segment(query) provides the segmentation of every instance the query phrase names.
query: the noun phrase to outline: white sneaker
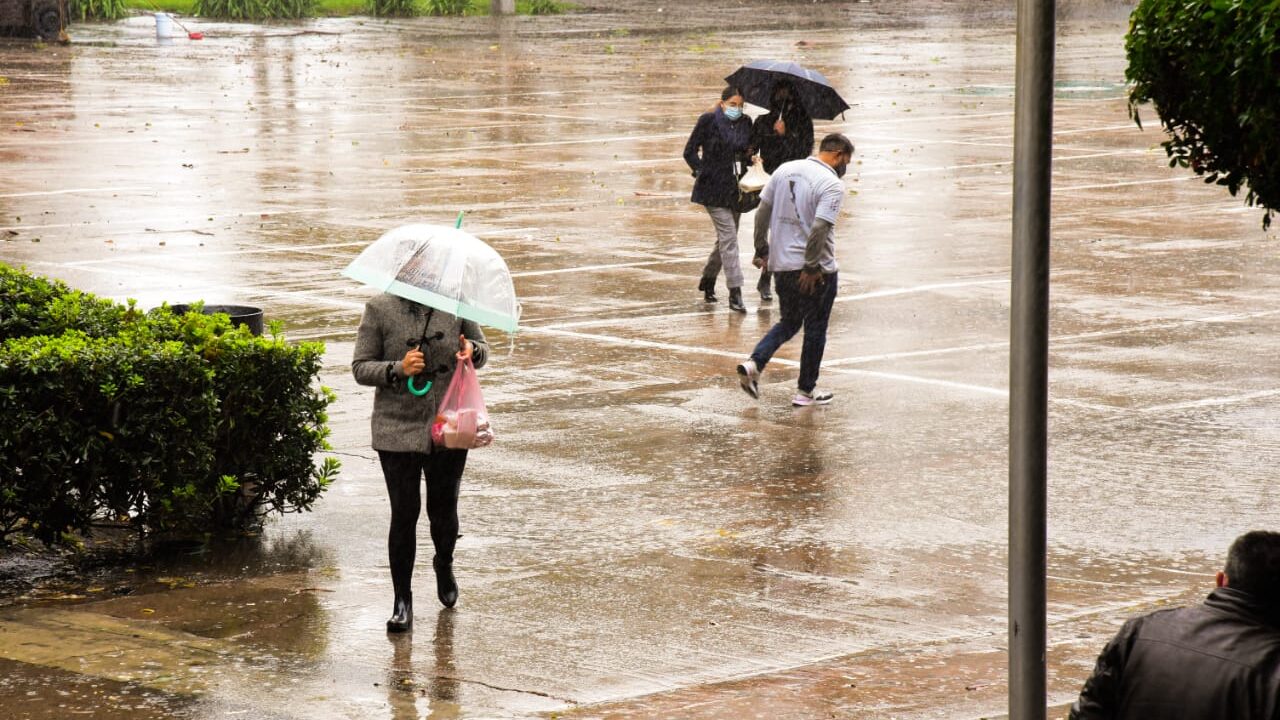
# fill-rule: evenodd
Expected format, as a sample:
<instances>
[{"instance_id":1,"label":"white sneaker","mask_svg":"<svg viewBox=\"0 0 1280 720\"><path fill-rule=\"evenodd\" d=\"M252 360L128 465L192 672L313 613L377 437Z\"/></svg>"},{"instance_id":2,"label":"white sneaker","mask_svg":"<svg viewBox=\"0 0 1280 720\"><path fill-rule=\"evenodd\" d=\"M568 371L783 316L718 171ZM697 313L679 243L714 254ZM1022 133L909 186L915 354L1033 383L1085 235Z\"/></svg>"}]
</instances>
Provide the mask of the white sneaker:
<instances>
[{"instance_id":1,"label":"white sneaker","mask_svg":"<svg viewBox=\"0 0 1280 720\"><path fill-rule=\"evenodd\" d=\"M833 399L833 393L816 389L807 393L799 390L792 400L793 406L801 407L815 405L822 405L829 404Z\"/></svg>"},{"instance_id":2,"label":"white sneaker","mask_svg":"<svg viewBox=\"0 0 1280 720\"><path fill-rule=\"evenodd\" d=\"M759 395L758 383L760 374L753 360L748 359L737 366L737 371L742 389L752 397L758 399Z\"/></svg>"}]
</instances>

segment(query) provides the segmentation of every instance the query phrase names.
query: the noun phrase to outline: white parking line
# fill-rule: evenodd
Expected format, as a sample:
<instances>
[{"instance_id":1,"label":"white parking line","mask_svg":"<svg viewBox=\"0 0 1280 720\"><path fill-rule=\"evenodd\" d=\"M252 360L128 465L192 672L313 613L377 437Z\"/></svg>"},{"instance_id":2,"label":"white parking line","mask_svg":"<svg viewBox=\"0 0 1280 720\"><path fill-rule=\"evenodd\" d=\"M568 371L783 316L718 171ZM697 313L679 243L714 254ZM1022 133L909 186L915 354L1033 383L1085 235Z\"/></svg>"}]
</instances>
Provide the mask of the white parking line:
<instances>
[{"instance_id":1,"label":"white parking line","mask_svg":"<svg viewBox=\"0 0 1280 720\"><path fill-rule=\"evenodd\" d=\"M1130 186L1160 184L1166 183L1185 182L1192 180L1201 180L1197 176L1188 174L1179 177L1107 183L1070 186L1054 187L1053 192L1058 193L1082 190L1100 189ZM1011 195L1013 191L1007 191L1001 194Z\"/></svg>"},{"instance_id":2,"label":"white parking line","mask_svg":"<svg viewBox=\"0 0 1280 720\"><path fill-rule=\"evenodd\" d=\"M743 359L744 353L701 346L695 346L605 335L542 327L538 328L523 328L521 332L572 338L628 347L671 351L683 355L704 355L739 360ZM914 376L898 373L853 369L836 368L831 371L846 375L855 375L957 389L997 397L1007 397L1007 390L932 378ZM775 358L769 364L795 368L799 366L799 361Z\"/></svg>"},{"instance_id":3,"label":"white parking line","mask_svg":"<svg viewBox=\"0 0 1280 720\"><path fill-rule=\"evenodd\" d=\"M843 367L850 364L978 350L1007 348L1008 342L1000 342L836 359L822 362L822 370L831 373L946 388L993 397L1008 398L1008 389L893 372ZM698 355L737 360L744 358L744 352L707 347L575 331L567 328L596 324L620 324L621 320L608 319L557 325L521 327L520 333L531 335L547 335L625 347L667 351L683 356ZM1106 405L1070 398L1050 397L1050 403L1110 413L1158 413L1224 405L1280 396L1280 389L1276 389L1138 408ZM362 300L349 300L306 291L270 290L264 288L232 285L212 285L202 289L203 293L218 293L260 298L274 298L340 308L353 312L361 311L366 303ZM1061 336L1050 340L1054 344L1184 327L1196 324L1234 322L1280 314L1279 309L1249 313L1227 313L1201 318ZM950 288L1008 284L1008 278L987 278L882 290L841 298L846 301L895 296ZM29 264L59 267L72 267L97 273L135 275L137 270L105 268L74 263L35 261ZM674 314L625 319L648 321L693 315L706 316L705 312ZM799 367L799 361L776 358L770 364L792 368ZM657 264L672 261L654 261L647 264Z\"/></svg>"},{"instance_id":4,"label":"white parking line","mask_svg":"<svg viewBox=\"0 0 1280 720\"><path fill-rule=\"evenodd\" d=\"M156 260L167 264L175 260L194 259L202 259L218 257L269 254L293 252L308 252L346 247L366 246L368 242L349 242L294 246L262 246L232 250L213 250L197 252L167 254L162 257L138 258L127 255L91 260L58 263L59 266L71 268L83 268L96 265L104 265L143 260Z\"/></svg>"},{"instance_id":5,"label":"white parking line","mask_svg":"<svg viewBox=\"0 0 1280 720\"><path fill-rule=\"evenodd\" d=\"M14 198L76 194L98 194L153 190L148 186L113 186L98 188L76 188L48 191L39 191L18 193L0 194L0 198Z\"/></svg>"},{"instance_id":6,"label":"white parking line","mask_svg":"<svg viewBox=\"0 0 1280 720\"><path fill-rule=\"evenodd\" d=\"M1056 130L1051 134L1055 137L1080 134L1084 134L1130 130L1137 132L1142 132L1135 124L1130 123L1128 124L1123 124L1072 129L1068 130ZM976 138L971 138L972 141L1011 140L1015 137L1011 134L1002 134L1000 135L981 136Z\"/></svg>"},{"instance_id":7,"label":"white parking line","mask_svg":"<svg viewBox=\"0 0 1280 720\"><path fill-rule=\"evenodd\" d=\"M511 274L513 278L522 278L601 270L639 267L696 262L706 262L706 256L690 258L671 258L656 260L609 264L593 265L533 271L517 272Z\"/></svg>"},{"instance_id":8,"label":"white parking line","mask_svg":"<svg viewBox=\"0 0 1280 720\"><path fill-rule=\"evenodd\" d=\"M835 299L836 303L853 302L954 288L990 285L1008 285L1010 281L1008 277L927 284L902 288L892 288L851 295L839 296ZM563 323L554 323L542 326L543 329L565 329L598 326L611 326L635 323L650 323L678 318L697 317L709 314L704 310L690 312L653 315L606 318ZM706 258L692 258L688 262L701 262ZM654 262L644 264L663 264Z\"/></svg>"},{"instance_id":9,"label":"white parking line","mask_svg":"<svg viewBox=\"0 0 1280 720\"><path fill-rule=\"evenodd\" d=\"M1062 345L1078 341L1127 336L1160 330L1176 329L1201 324L1223 323L1250 320L1280 314L1280 310L1270 310L1251 313L1223 314L1177 321L1128 326L1116 329L1050 337L1050 350ZM831 361L824 361L824 367L856 364L986 350L1005 350L1009 345L1007 339L977 344L849 357Z\"/></svg>"},{"instance_id":10,"label":"white parking line","mask_svg":"<svg viewBox=\"0 0 1280 720\"><path fill-rule=\"evenodd\" d=\"M859 178L875 177L889 175L912 174L1011 166L1013 162L1011 157L1007 160L982 163L975 163L924 167L920 168L905 166L896 167L879 170L865 170L858 173ZM1054 163L1060 163L1071 161L1112 157L1145 153L1145 150L1126 149L1122 150L1058 156L1053 157ZM1012 194L1011 189L1002 194Z\"/></svg>"},{"instance_id":11,"label":"white parking line","mask_svg":"<svg viewBox=\"0 0 1280 720\"><path fill-rule=\"evenodd\" d=\"M1236 395L1207 398L1197 400L1144 407L1137 411L1144 413L1159 413L1210 407L1247 402L1255 400L1280 396L1280 389L1272 389Z\"/></svg>"},{"instance_id":12,"label":"white parking line","mask_svg":"<svg viewBox=\"0 0 1280 720\"><path fill-rule=\"evenodd\" d=\"M995 397L1008 398L1008 389L998 388L946 380L895 373L857 369L839 368L829 368L824 361L822 370L845 375L858 375L883 379L942 387L961 390Z\"/></svg>"}]
</instances>

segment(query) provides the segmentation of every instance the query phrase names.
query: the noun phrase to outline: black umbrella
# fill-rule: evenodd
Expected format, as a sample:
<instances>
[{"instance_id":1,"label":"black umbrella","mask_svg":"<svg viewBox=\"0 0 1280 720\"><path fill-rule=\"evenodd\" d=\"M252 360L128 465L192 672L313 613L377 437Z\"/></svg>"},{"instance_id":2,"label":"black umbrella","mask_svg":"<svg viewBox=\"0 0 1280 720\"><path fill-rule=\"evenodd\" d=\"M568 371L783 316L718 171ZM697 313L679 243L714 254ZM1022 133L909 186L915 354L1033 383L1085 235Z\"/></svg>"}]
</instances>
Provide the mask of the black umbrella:
<instances>
[{"instance_id":1,"label":"black umbrella","mask_svg":"<svg viewBox=\"0 0 1280 720\"><path fill-rule=\"evenodd\" d=\"M831 86L828 80L820 73L792 62L769 60L760 60L745 64L725 79L729 85L740 88L746 101L759 107L768 108L774 87L781 81L788 81L795 89L800 99L811 118L830 121L850 107Z\"/></svg>"}]
</instances>

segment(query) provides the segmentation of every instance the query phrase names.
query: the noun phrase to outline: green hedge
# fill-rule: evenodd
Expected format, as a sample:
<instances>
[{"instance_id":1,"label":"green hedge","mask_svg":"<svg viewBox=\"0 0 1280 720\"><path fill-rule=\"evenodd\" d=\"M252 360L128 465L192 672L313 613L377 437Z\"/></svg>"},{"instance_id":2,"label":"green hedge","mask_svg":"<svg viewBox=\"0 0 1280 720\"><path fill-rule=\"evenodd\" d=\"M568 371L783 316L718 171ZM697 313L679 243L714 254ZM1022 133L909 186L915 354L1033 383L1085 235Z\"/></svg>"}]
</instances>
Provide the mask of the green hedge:
<instances>
[{"instance_id":1,"label":"green hedge","mask_svg":"<svg viewBox=\"0 0 1280 720\"><path fill-rule=\"evenodd\" d=\"M1263 224L1269 226L1273 211L1280 207L1280 57L1280 3L1275 0L1142 0L1132 14L1130 31L1125 41L1128 58L1127 78L1131 82L1130 113L1140 123L1136 105L1151 100L1170 139L1163 144L1173 166L1189 167L1208 182L1223 185L1234 195L1247 185L1246 203L1266 208Z\"/></svg>"},{"instance_id":2,"label":"green hedge","mask_svg":"<svg viewBox=\"0 0 1280 720\"><path fill-rule=\"evenodd\" d=\"M130 308L71 289L64 284L47 280L0 263L0 339L41 335L57 335L73 328L94 337L105 337L116 334L130 312Z\"/></svg>"},{"instance_id":3,"label":"green hedge","mask_svg":"<svg viewBox=\"0 0 1280 720\"><path fill-rule=\"evenodd\" d=\"M393 16L398 17L409 17L421 14L419 9L417 0L368 0L364 9L369 15L383 17Z\"/></svg>"},{"instance_id":4,"label":"green hedge","mask_svg":"<svg viewBox=\"0 0 1280 720\"><path fill-rule=\"evenodd\" d=\"M69 13L71 18L82 22L88 20L116 20L124 17L130 12L125 0L70 0L69 7Z\"/></svg>"},{"instance_id":5,"label":"green hedge","mask_svg":"<svg viewBox=\"0 0 1280 720\"><path fill-rule=\"evenodd\" d=\"M307 510L337 475L338 462L330 457L316 464L314 455L328 448L325 408L334 400L332 392L315 384L324 346L314 343L291 345L278 336L257 338L222 315L174 314L166 307L144 314L0 264L0 539L17 530L51 543L69 540L102 517L124 519L140 530L197 533L248 526L267 513Z\"/></svg>"},{"instance_id":6,"label":"green hedge","mask_svg":"<svg viewBox=\"0 0 1280 720\"><path fill-rule=\"evenodd\" d=\"M302 480L312 474L314 453L329 448L326 409L335 398L331 390L313 385L321 367L324 345L319 343L289 344L275 332L271 337L254 337L246 329L232 326L227 315L208 316L192 313L177 317L164 307L149 314L147 326L159 341L178 339L199 353L214 371L213 382L220 409L211 478L235 478L236 483L258 499L250 506L228 494L215 510L219 522L238 524L263 511L290 512L309 509L322 487ZM325 479L337 471L337 460L329 459L333 470L320 473Z\"/></svg>"},{"instance_id":7,"label":"green hedge","mask_svg":"<svg viewBox=\"0 0 1280 720\"><path fill-rule=\"evenodd\" d=\"M57 542L76 531L85 531L97 516L136 517L141 526L170 527L184 516L198 517L197 497L188 497L186 479L204 477L213 460L208 438L216 432L217 401L212 391L212 373L200 357L179 343L147 343L136 345L121 339L95 339L74 331L55 337L16 338L0 344L0 506L0 536L20 527L47 543Z\"/></svg>"},{"instance_id":8,"label":"green hedge","mask_svg":"<svg viewBox=\"0 0 1280 720\"><path fill-rule=\"evenodd\" d=\"M307 18L315 15L319 0L196 0L193 10L195 14L203 17L237 20L295 19Z\"/></svg>"}]
</instances>

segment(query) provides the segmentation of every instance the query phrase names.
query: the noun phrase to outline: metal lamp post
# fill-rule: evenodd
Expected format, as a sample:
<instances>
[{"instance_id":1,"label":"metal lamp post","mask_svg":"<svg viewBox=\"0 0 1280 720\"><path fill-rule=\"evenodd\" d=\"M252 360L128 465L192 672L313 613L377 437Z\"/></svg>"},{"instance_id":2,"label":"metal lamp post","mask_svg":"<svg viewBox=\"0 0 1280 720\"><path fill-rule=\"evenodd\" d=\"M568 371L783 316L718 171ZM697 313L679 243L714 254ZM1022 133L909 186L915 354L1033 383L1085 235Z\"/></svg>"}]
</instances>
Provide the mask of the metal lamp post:
<instances>
[{"instance_id":1,"label":"metal lamp post","mask_svg":"<svg viewBox=\"0 0 1280 720\"><path fill-rule=\"evenodd\" d=\"M1017 16L1010 370L1009 466L1009 716L1011 720L1044 720L1046 713L1046 686L1047 406L1050 239L1050 206L1055 2L1051 0L1017 0Z\"/></svg>"}]
</instances>

